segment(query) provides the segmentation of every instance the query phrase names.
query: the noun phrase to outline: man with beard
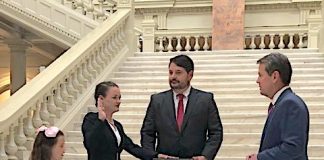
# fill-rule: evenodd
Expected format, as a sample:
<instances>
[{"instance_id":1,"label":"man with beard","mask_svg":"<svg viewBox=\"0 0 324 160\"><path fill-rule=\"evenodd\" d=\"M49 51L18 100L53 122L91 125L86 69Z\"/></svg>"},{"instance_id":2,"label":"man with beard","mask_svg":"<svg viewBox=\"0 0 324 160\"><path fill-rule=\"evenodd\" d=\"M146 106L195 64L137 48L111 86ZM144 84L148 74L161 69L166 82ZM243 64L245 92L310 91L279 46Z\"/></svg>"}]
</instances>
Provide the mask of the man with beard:
<instances>
[{"instance_id":1,"label":"man with beard","mask_svg":"<svg viewBox=\"0 0 324 160\"><path fill-rule=\"evenodd\" d=\"M194 70L194 64L191 58L185 55L179 55L170 59L169 68L169 82L171 89L157 94L152 95L146 113L141 130L141 145L146 149L159 153L157 158L185 158L197 160L213 160L215 157L221 145L223 138L223 130L217 107L212 93L206 92L193 88L190 84ZM157 140L157 146L155 145Z\"/></svg>"}]
</instances>

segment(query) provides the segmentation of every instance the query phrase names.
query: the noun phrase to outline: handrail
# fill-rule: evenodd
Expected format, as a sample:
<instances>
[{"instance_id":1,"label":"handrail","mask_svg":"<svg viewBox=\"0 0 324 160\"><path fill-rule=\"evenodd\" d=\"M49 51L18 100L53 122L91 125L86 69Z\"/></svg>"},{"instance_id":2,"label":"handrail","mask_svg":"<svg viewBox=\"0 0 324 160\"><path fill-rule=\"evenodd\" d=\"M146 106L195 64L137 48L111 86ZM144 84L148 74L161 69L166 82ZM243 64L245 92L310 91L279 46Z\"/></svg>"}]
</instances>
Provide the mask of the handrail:
<instances>
[{"instance_id":1,"label":"handrail","mask_svg":"<svg viewBox=\"0 0 324 160\"><path fill-rule=\"evenodd\" d=\"M35 129L43 124L48 125L54 125L55 124L62 125L62 121L71 116L70 114L80 105L83 96L87 95L97 81L112 68L115 67L116 59L120 60L120 55L126 55L133 51L133 44L128 43L126 37L130 38L134 37L132 9L126 8L119 9L119 10L89 34L84 37L73 46L65 53L29 82L8 99L0 108L0 159L17 159L24 159L18 156L26 155L18 153L30 151L35 134ZM9 137L8 141L3 140L7 136Z\"/></svg>"}]
</instances>

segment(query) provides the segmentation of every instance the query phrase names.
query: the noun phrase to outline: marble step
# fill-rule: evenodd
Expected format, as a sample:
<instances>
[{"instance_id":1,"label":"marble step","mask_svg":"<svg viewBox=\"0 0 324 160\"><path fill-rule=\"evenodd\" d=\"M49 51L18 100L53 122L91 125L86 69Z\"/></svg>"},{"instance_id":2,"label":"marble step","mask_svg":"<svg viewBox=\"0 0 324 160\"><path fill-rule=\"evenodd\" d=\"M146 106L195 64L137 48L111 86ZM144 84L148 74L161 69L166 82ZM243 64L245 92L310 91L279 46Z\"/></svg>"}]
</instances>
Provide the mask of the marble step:
<instances>
[{"instance_id":1,"label":"marble step","mask_svg":"<svg viewBox=\"0 0 324 160\"><path fill-rule=\"evenodd\" d=\"M224 137L223 144L259 144L261 138L262 132L253 133L245 132L228 133L224 132ZM83 141L83 137L81 131L69 131L67 132L66 141L69 142L81 142ZM310 133L309 136L309 145L324 144L324 133ZM140 142L140 138L141 138L139 130L135 132L132 132L125 130L127 134L134 142L135 143L139 144Z\"/></svg>"},{"instance_id":2,"label":"marble step","mask_svg":"<svg viewBox=\"0 0 324 160\"><path fill-rule=\"evenodd\" d=\"M246 69L257 68L257 65L254 63L250 64L246 63L248 64L207 64L195 65L195 70L225 70L229 68L234 69ZM147 65L145 66L121 66L119 69L119 71L150 71L148 70L155 71L161 71L169 69L167 65ZM292 68L323 68L324 66L324 62L317 62L319 63L314 62L305 64L305 63L296 62L296 63L291 64L292 66Z\"/></svg>"},{"instance_id":3,"label":"marble step","mask_svg":"<svg viewBox=\"0 0 324 160\"><path fill-rule=\"evenodd\" d=\"M87 160L87 155L85 154L79 154L69 153L65 153L65 155L63 159L66 160ZM228 157L216 156L215 160L244 160L245 158L244 156L240 157ZM138 159L130 155L122 155L122 160L138 160ZM324 160L324 157L309 157L309 160Z\"/></svg>"},{"instance_id":4,"label":"marble step","mask_svg":"<svg viewBox=\"0 0 324 160\"><path fill-rule=\"evenodd\" d=\"M263 102L268 101L266 98L256 94L254 96L248 95L238 95L233 94L229 95L225 95L227 96L219 95L215 95L214 97L217 103L223 104L228 102L231 103L237 102L237 104L238 104L242 102L252 102L250 103L259 102ZM149 103L149 96L145 97L138 95L127 96L123 95L122 100L121 98L122 103ZM320 95L309 95L309 94L300 96L307 102L311 102L309 101L315 102L319 102L323 100L324 98L323 93L314 93L317 94L322 94Z\"/></svg>"},{"instance_id":5,"label":"marble step","mask_svg":"<svg viewBox=\"0 0 324 160\"><path fill-rule=\"evenodd\" d=\"M214 59L199 59L195 61L194 60L195 65L206 64L232 64L253 63L255 64L258 59L253 57L249 58L235 58L228 57L230 58ZM165 58L164 60L158 60L152 59L151 61L147 61L129 60L124 62L123 65L126 66L131 65L129 66L134 66L153 65L168 65L169 63L169 59ZM294 63L298 62L301 63L309 63L320 62L324 62L324 59L321 57L292 57L288 59L291 61L289 62Z\"/></svg>"},{"instance_id":6,"label":"marble step","mask_svg":"<svg viewBox=\"0 0 324 160\"><path fill-rule=\"evenodd\" d=\"M267 115L268 114L263 112L261 113L224 113L220 114L220 117L223 123L256 123L265 122ZM128 114L116 113L114 116L114 118L123 124L125 123L136 122L142 122L144 118L145 114ZM314 123L323 122L324 117L324 113L310 113L310 123ZM82 121L84 116L85 116L85 113L82 113L79 120Z\"/></svg>"},{"instance_id":7,"label":"marble step","mask_svg":"<svg viewBox=\"0 0 324 160\"><path fill-rule=\"evenodd\" d=\"M259 90L256 86L256 88L218 88L212 87L214 88L200 88L198 89L214 93L215 95L224 94L243 94L241 93L248 94L259 94ZM155 89L135 89L121 88L121 92L122 96L125 95L137 95L150 96L150 95L158 93L168 89L168 88L163 89L165 90ZM300 86L302 87L294 87L292 88L294 92L298 94L301 93L313 93L315 92L324 93L324 86L318 86L306 87Z\"/></svg>"},{"instance_id":8,"label":"marble step","mask_svg":"<svg viewBox=\"0 0 324 160\"><path fill-rule=\"evenodd\" d=\"M198 88L252 88L257 90L258 86L256 82L256 76L255 80L251 81L247 81L227 82L228 81L218 82L209 81L205 82L196 82L194 77L191 83L193 87ZM162 91L170 88L168 83L168 79L165 79L165 82L161 83L153 82L145 82L134 81L131 83L118 83L122 90L124 88L127 89L159 89ZM292 80L291 85L289 85L293 88L298 87L324 87L324 80Z\"/></svg>"},{"instance_id":9,"label":"marble step","mask_svg":"<svg viewBox=\"0 0 324 160\"><path fill-rule=\"evenodd\" d=\"M251 75L215 75L195 76L193 80L195 82L206 82L210 81L215 82L224 82L239 81L237 82L244 81L248 81L255 82L257 76L258 75L255 74ZM163 83L168 82L168 76L162 76L144 77L140 76L142 77L132 77L131 79L126 77L118 78L113 78L109 79L117 83L130 83L135 82L148 83L152 82L159 83ZM309 80L307 81L314 80L324 80L324 73L323 75L313 74L297 74L292 77L293 81L304 80Z\"/></svg>"},{"instance_id":10,"label":"marble step","mask_svg":"<svg viewBox=\"0 0 324 160\"><path fill-rule=\"evenodd\" d=\"M253 75L257 73L258 69L256 66L255 68L247 69L241 70L243 69L229 69L231 68L224 70L195 70L194 72L194 76L202 75ZM168 76L168 72L166 67L166 69L162 71L132 71L134 72L124 71L114 72L115 77L121 77L119 78L126 77L137 77L142 76L140 77L153 76ZM320 74L324 73L324 68L293 68L293 76L299 74Z\"/></svg>"},{"instance_id":11,"label":"marble step","mask_svg":"<svg viewBox=\"0 0 324 160\"><path fill-rule=\"evenodd\" d=\"M263 129L264 125L264 123L256 122L254 123L222 123L223 127L223 131L226 133L261 133ZM126 133L132 132L136 133L140 133L140 130L142 126L142 121L138 122L132 122L124 123L122 124ZM324 127L324 122L315 122L310 124L310 133L324 133ZM73 125L73 131L77 131L81 132L81 128L82 122L75 122Z\"/></svg>"},{"instance_id":12,"label":"marble step","mask_svg":"<svg viewBox=\"0 0 324 160\"><path fill-rule=\"evenodd\" d=\"M268 103L252 104L245 104L227 105L219 104L218 102L217 106L220 113L251 113L255 112L258 113L267 112ZM145 113L148 106L148 104L128 104L122 103L118 114L138 113ZM324 104L320 103L307 103L308 107L310 113L315 112L320 113L324 113ZM89 112L97 112L97 108L93 105L89 105L88 109L84 109L84 113Z\"/></svg>"},{"instance_id":13,"label":"marble step","mask_svg":"<svg viewBox=\"0 0 324 160\"><path fill-rule=\"evenodd\" d=\"M222 145L217 155L220 156L225 157L223 156L230 157L243 157L249 154L257 152L259 148L259 144L222 144ZM86 157L86 151L83 145L83 142L66 142L66 153L77 153L82 154ZM324 149L324 145L308 145L308 155L311 157L324 157L324 152L322 152ZM124 155L129 154L126 151L122 153Z\"/></svg>"}]
</instances>

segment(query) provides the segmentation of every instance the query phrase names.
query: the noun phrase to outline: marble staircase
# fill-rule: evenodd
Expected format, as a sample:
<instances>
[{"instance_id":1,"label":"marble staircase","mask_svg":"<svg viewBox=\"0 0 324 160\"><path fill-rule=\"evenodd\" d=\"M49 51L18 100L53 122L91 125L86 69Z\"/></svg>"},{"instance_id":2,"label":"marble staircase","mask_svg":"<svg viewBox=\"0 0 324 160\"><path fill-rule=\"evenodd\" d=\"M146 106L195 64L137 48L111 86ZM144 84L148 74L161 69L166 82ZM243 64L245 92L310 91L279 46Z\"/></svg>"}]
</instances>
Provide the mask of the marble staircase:
<instances>
[{"instance_id":1,"label":"marble staircase","mask_svg":"<svg viewBox=\"0 0 324 160\"><path fill-rule=\"evenodd\" d=\"M271 51L267 50L261 51L223 51L201 52L185 52L195 61L195 70L192 85L194 87L214 93L215 100L219 110L224 129L224 140L220 150L217 155L216 159L222 160L243 160L247 154L257 152L263 127L267 114L267 107L269 100L259 94L259 89L256 83L258 65L255 61ZM169 58L173 57L176 53L136 53L134 57L129 57L114 74L113 78L109 79L120 85L122 96L122 102L119 112L115 114L114 118L122 123L127 133L136 143L140 143L140 129L151 94L163 91L169 88L168 81L168 66ZM289 57L293 67L293 74L291 86L294 91L303 98L309 107L310 115L310 135L308 149L310 160L324 160L324 114L324 53L319 53L317 49L303 49L299 50L280 50ZM83 138L81 132L81 125L83 117L88 111L97 111L91 98L88 105L84 106L80 114L71 122L70 129L66 130L67 140L65 160L79 159L77 160L87 159L86 151L83 146ZM122 152L122 160L130 160L136 159L126 152Z\"/></svg>"}]
</instances>

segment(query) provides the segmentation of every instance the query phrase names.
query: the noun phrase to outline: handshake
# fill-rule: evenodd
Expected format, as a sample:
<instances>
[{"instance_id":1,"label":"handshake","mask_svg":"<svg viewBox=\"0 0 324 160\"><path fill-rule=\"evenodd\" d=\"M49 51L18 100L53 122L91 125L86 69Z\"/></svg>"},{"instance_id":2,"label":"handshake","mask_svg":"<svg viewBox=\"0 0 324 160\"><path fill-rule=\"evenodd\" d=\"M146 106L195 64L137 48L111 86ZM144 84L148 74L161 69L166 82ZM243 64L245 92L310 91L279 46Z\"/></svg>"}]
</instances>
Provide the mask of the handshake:
<instances>
[{"instance_id":1,"label":"handshake","mask_svg":"<svg viewBox=\"0 0 324 160\"><path fill-rule=\"evenodd\" d=\"M202 156L198 156L190 158L182 158L171 156L166 155L162 154L158 154L158 158L154 158L153 160L166 160L164 159L173 160L207 160L206 157Z\"/></svg>"},{"instance_id":2,"label":"handshake","mask_svg":"<svg viewBox=\"0 0 324 160\"><path fill-rule=\"evenodd\" d=\"M162 160L166 159L173 160L194 160L191 158L184 158L172 157L174 158L170 157L168 158L153 158L153 160Z\"/></svg>"}]
</instances>

